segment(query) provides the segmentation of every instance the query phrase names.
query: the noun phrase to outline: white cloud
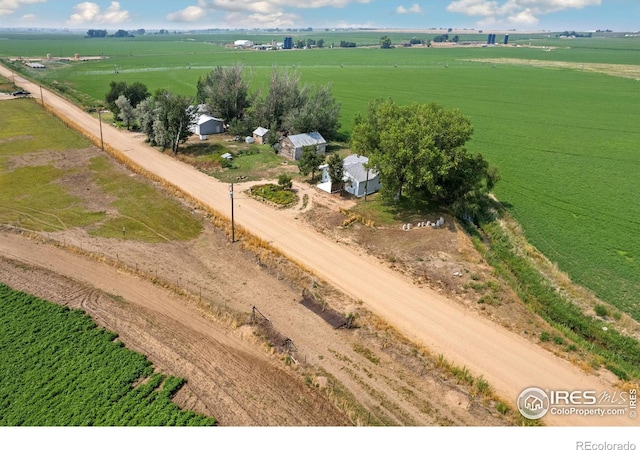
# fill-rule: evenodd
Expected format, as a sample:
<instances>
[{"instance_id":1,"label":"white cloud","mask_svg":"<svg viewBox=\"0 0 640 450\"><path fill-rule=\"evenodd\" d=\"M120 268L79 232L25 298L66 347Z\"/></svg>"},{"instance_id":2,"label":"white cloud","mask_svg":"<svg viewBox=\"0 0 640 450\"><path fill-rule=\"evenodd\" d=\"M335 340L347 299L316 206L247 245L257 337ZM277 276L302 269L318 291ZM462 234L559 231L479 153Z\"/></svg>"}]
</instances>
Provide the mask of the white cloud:
<instances>
[{"instance_id":1,"label":"white cloud","mask_svg":"<svg viewBox=\"0 0 640 450\"><path fill-rule=\"evenodd\" d=\"M21 17L21 19L22 21L29 22L33 21L36 17L35 14L26 14Z\"/></svg>"},{"instance_id":2,"label":"white cloud","mask_svg":"<svg viewBox=\"0 0 640 450\"><path fill-rule=\"evenodd\" d=\"M189 6L182 10L172 13L168 14L166 17L167 20L173 22L194 22L204 18L206 15L206 11L202 7L198 6Z\"/></svg>"},{"instance_id":3,"label":"white cloud","mask_svg":"<svg viewBox=\"0 0 640 450\"><path fill-rule=\"evenodd\" d=\"M406 8L402 5L397 7L396 12L398 14L422 14L422 10L419 4L413 4L410 8Z\"/></svg>"},{"instance_id":4,"label":"white cloud","mask_svg":"<svg viewBox=\"0 0 640 450\"><path fill-rule=\"evenodd\" d=\"M331 7L332 8L342 8L350 4L367 4L372 0L308 0L304 1L296 0L262 0L258 1L244 0L198 0L196 8L212 11L221 15L224 19L220 26L228 26L246 28L289 27L300 23L300 15L290 12L290 8L303 9L310 9Z\"/></svg>"},{"instance_id":5,"label":"white cloud","mask_svg":"<svg viewBox=\"0 0 640 450\"><path fill-rule=\"evenodd\" d=\"M525 25L523 26L531 25L535 25L539 22L537 18L529 8L521 11L513 15L508 16L507 20L510 24Z\"/></svg>"},{"instance_id":6,"label":"white cloud","mask_svg":"<svg viewBox=\"0 0 640 450\"><path fill-rule=\"evenodd\" d=\"M447 7L447 11L471 16L479 17L479 24L486 25L504 24L527 25L534 25L538 23L540 16L568 9L580 9L589 6L599 6L603 0L457 0L450 3Z\"/></svg>"},{"instance_id":7,"label":"white cloud","mask_svg":"<svg viewBox=\"0 0 640 450\"><path fill-rule=\"evenodd\" d=\"M215 9L233 12L242 11L249 11L265 13L268 12L281 11L284 9L292 7L296 8L313 9L324 7L342 8L352 3L368 4L372 0L309 0L305 1L295 0L263 0L259 1L245 0L198 0L199 6L206 6Z\"/></svg>"},{"instance_id":8,"label":"white cloud","mask_svg":"<svg viewBox=\"0 0 640 450\"><path fill-rule=\"evenodd\" d=\"M41 3L44 3L48 0L0 0L0 16L3 16L12 14L19 10L22 7L26 5Z\"/></svg>"},{"instance_id":9,"label":"white cloud","mask_svg":"<svg viewBox=\"0 0 640 450\"><path fill-rule=\"evenodd\" d=\"M258 13L248 14L244 12L232 12L226 15L225 20L227 24L233 24L234 27L247 28L266 28L275 27L273 28L290 27L296 25L299 21L299 15L276 11L272 13Z\"/></svg>"},{"instance_id":10,"label":"white cloud","mask_svg":"<svg viewBox=\"0 0 640 450\"><path fill-rule=\"evenodd\" d=\"M86 23L115 24L120 24L130 19L130 15L129 12L120 8L120 3L116 1L112 1L109 7L102 14L100 7L97 3L89 2L83 2L74 6L74 13L69 18L67 23L73 25L78 25Z\"/></svg>"}]
</instances>

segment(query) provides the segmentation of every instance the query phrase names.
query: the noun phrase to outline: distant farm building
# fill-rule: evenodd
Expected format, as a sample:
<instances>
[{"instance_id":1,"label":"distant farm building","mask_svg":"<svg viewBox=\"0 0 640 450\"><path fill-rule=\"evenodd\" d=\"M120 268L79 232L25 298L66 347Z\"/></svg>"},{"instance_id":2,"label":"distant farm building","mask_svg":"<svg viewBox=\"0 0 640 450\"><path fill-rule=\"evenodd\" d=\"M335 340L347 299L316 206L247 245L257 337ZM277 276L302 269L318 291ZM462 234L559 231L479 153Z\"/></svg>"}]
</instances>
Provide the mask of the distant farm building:
<instances>
[{"instance_id":1,"label":"distant farm building","mask_svg":"<svg viewBox=\"0 0 640 450\"><path fill-rule=\"evenodd\" d=\"M194 134L198 134L203 140L209 135L218 134L224 132L224 120L210 116L205 114L201 114L198 118L196 122L191 126L191 130Z\"/></svg>"},{"instance_id":2,"label":"distant farm building","mask_svg":"<svg viewBox=\"0 0 640 450\"><path fill-rule=\"evenodd\" d=\"M365 165L368 161L367 157L356 155L349 155L343 161L344 174L342 186L345 191L357 197L371 194L379 191L381 186L378 173L372 169L366 169ZM317 188L330 193L338 191L341 186L334 186L329 176L327 163L318 167L321 171L321 181Z\"/></svg>"},{"instance_id":3,"label":"distant farm building","mask_svg":"<svg viewBox=\"0 0 640 450\"><path fill-rule=\"evenodd\" d=\"M267 142L267 138L269 131L268 129L261 127L259 127L253 131L253 138L255 143L261 145L266 143Z\"/></svg>"},{"instance_id":4,"label":"distant farm building","mask_svg":"<svg viewBox=\"0 0 640 450\"><path fill-rule=\"evenodd\" d=\"M291 160L299 160L302 154L303 147L310 146L315 146L318 153L324 155L326 152L326 140L317 132L306 133L288 136L280 140L279 151L280 155Z\"/></svg>"},{"instance_id":5,"label":"distant farm building","mask_svg":"<svg viewBox=\"0 0 640 450\"><path fill-rule=\"evenodd\" d=\"M247 40L237 40L235 41L234 42L234 47L239 48L250 48L254 46L254 45L253 41Z\"/></svg>"}]
</instances>

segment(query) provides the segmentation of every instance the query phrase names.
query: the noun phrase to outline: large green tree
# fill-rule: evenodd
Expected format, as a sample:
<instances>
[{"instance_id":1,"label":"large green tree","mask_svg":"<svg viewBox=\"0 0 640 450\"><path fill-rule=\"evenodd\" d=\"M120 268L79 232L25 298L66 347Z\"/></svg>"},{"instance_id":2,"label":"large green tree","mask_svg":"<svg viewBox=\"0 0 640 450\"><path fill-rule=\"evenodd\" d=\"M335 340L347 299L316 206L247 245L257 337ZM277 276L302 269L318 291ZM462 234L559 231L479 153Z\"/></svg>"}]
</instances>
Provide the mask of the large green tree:
<instances>
[{"instance_id":1,"label":"large green tree","mask_svg":"<svg viewBox=\"0 0 640 450\"><path fill-rule=\"evenodd\" d=\"M109 110L116 116L121 112L116 103L117 99L122 95L128 99L132 107L134 108L143 100L150 96L147 86L144 84L139 82L135 82L129 85L126 81L110 81L109 91L105 95L105 99Z\"/></svg>"},{"instance_id":2,"label":"large green tree","mask_svg":"<svg viewBox=\"0 0 640 450\"><path fill-rule=\"evenodd\" d=\"M335 137L340 125L338 120L341 106L332 95L332 88L331 83L317 87L306 86L301 89L299 107L293 109L289 111L285 119L283 128L299 133L303 133L315 131L319 132L324 138L331 139Z\"/></svg>"},{"instance_id":3,"label":"large green tree","mask_svg":"<svg viewBox=\"0 0 640 450\"><path fill-rule=\"evenodd\" d=\"M380 48L384 49L388 49L392 48L392 42L389 36L384 36L380 38Z\"/></svg>"},{"instance_id":4,"label":"large green tree","mask_svg":"<svg viewBox=\"0 0 640 450\"><path fill-rule=\"evenodd\" d=\"M119 112L118 116L125 124L128 131L133 123L134 124L136 118L135 111L128 98L121 94L115 102L120 112Z\"/></svg>"},{"instance_id":5,"label":"large green tree","mask_svg":"<svg viewBox=\"0 0 640 450\"><path fill-rule=\"evenodd\" d=\"M332 191L342 189L344 176L344 164L343 160L338 153L334 153L327 159L328 169L328 174L331 181L331 187Z\"/></svg>"},{"instance_id":6,"label":"large green tree","mask_svg":"<svg viewBox=\"0 0 640 450\"><path fill-rule=\"evenodd\" d=\"M283 124L287 115L293 110L298 109L303 105L303 97L301 96L300 79L299 74L294 71L286 69L275 69L272 72L267 95L256 100L253 112L253 121L256 126L263 124L271 124L276 127L271 130L288 131L292 130L283 130Z\"/></svg>"},{"instance_id":7,"label":"large green tree","mask_svg":"<svg viewBox=\"0 0 640 450\"><path fill-rule=\"evenodd\" d=\"M302 147L302 153L298 163L300 173L304 176L311 174L311 180L313 181L316 171L318 171L319 166L324 162L325 156L318 153L317 147L314 145L311 145Z\"/></svg>"},{"instance_id":8,"label":"large green tree","mask_svg":"<svg viewBox=\"0 0 640 450\"><path fill-rule=\"evenodd\" d=\"M498 178L497 173L480 154L470 154L463 146L471 137L473 130L470 120L455 109L447 109L434 103L422 104L398 105L390 99L379 99L370 103L366 116L357 115L352 132L352 150L369 157L369 164L379 172L383 195L398 201L405 195L415 198L420 197L440 201L449 207L454 206L459 215L475 215L474 208L466 208L465 204L472 201L477 203L494 185Z\"/></svg>"},{"instance_id":9,"label":"large green tree","mask_svg":"<svg viewBox=\"0 0 640 450\"><path fill-rule=\"evenodd\" d=\"M264 96L258 96L255 101L251 113L251 122L253 127L260 126L269 126L272 132L277 131L291 134L317 131L326 138L330 139L336 135L340 125L338 121L341 106L333 96L331 84L319 86L300 85L300 76L297 72L286 69L275 69L272 73L268 93Z\"/></svg>"},{"instance_id":10,"label":"large green tree","mask_svg":"<svg viewBox=\"0 0 640 450\"><path fill-rule=\"evenodd\" d=\"M174 154L178 153L180 144L185 142L192 133L188 127L193 123L195 117L194 108L192 108L192 99L178 94L162 90L155 94L155 107L153 115L154 120L152 125L153 135L153 141L164 148L170 148Z\"/></svg>"},{"instance_id":11,"label":"large green tree","mask_svg":"<svg viewBox=\"0 0 640 450\"><path fill-rule=\"evenodd\" d=\"M216 116L222 119L228 124L234 121L238 121L242 120L247 109L251 106L252 100L250 92L250 84L244 75L243 65L236 64L230 67L224 67L218 66L205 77L199 79L197 86L197 102L206 104L210 112Z\"/></svg>"},{"instance_id":12,"label":"large green tree","mask_svg":"<svg viewBox=\"0 0 640 450\"><path fill-rule=\"evenodd\" d=\"M147 137L147 142L149 142L153 145L157 145L154 132L153 125L155 120L156 110L156 102L154 97L148 97L137 105L134 110L136 118L140 127L140 129Z\"/></svg>"}]
</instances>

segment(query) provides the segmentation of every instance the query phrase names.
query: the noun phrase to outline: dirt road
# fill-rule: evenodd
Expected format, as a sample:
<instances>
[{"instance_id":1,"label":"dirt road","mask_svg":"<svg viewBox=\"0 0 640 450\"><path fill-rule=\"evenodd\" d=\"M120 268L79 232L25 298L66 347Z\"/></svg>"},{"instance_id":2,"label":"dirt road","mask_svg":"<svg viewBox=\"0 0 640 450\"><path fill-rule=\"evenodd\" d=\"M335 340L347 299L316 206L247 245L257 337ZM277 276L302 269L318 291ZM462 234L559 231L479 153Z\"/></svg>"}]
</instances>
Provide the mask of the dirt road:
<instances>
[{"instance_id":1,"label":"dirt road","mask_svg":"<svg viewBox=\"0 0 640 450\"><path fill-rule=\"evenodd\" d=\"M351 297L360 300L376 314L384 318L399 331L411 339L425 345L435 354L441 354L458 365L467 367L477 375L482 374L503 397L513 402L524 388L534 386L546 389L585 389L602 391L614 389L606 380L583 372L565 361L475 314L467 311L436 292L414 285L376 260L330 240L285 214L253 200L237 198L235 202L235 221L251 233L262 238L291 259L300 263ZM216 210L230 215L228 186L131 138L127 132L117 130L109 126L103 126L104 141L123 153L141 167L173 184L192 197ZM73 105L43 88L44 102L95 136L100 134L97 120ZM637 425L637 421L624 416L612 416L600 418L573 416L547 416L546 423L557 425ZM16 83L30 92L40 92L38 86L16 76ZM10 72L0 67L0 74L11 78Z\"/></svg>"}]
</instances>

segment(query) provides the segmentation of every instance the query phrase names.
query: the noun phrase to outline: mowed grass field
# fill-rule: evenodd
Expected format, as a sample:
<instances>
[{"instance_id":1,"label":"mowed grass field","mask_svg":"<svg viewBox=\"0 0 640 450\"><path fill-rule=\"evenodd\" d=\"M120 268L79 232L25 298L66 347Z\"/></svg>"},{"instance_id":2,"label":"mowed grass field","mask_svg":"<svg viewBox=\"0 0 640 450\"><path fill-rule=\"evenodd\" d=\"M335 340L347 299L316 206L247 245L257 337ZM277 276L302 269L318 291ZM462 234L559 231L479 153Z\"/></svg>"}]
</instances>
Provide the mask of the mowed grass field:
<instances>
[{"instance_id":1,"label":"mowed grass field","mask_svg":"<svg viewBox=\"0 0 640 450\"><path fill-rule=\"evenodd\" d=\"M176 200L139 177L132 177L81 136L45 111L33 99L17 99L0 102L0 215L0 222L35 231L55 232L81 226L90 234L95 236L151 242L165 242L173 240L188 240L196 237L202 229L202 221Z\"/></svg>"},{"instance_id":2,"label":"mowed grass field","mask_svg":"<svg viewBox=\"0 0 640 450\"><path fill-rule=\"evenodd\" d=\"M640 80L589 71L585 66L596 63L615 67L630 66L640 79L640 38L601 35L588 39L558 39L543 35L511 36L510 41L521 47L398 48L387 50L372 48L341 49L333 48L274 52L230 49L221 45L241 36L186 35L174 36L95 40L67 37L60 40L16 39L3 41L3 52L28 54L105 55L111 58L98 61L52 63L49 69L33 74L80 92L100 103L111 80L141 81L152 90L163 88L194 96L197 79L218 65L244 64L256 91L264 91L273 67L295 68L305 83L332 83L334 94L342 105L342 135L348 139L355 114L365 113L368 102L377 97L392 97L397 103L434 102L459 110L471 119L475 132L467 148L481 153L499 168L502 179L495 192L521 223L526 237L575 281L593 290L598 296L640 319L640 202L637 180L640 163ZM309 35L315 39L322 37L326 44L342 40L376 44L375 34ZM545 68L535 67L536 61L560 61L565 67ZM269 36L243 36L256 42L270 42ZM392 35L395 45L410 36ZM499 64L517 59L525 64ZM486 37L471 36L475 40L486 41Z\"/></svg>"}]
</instances>

